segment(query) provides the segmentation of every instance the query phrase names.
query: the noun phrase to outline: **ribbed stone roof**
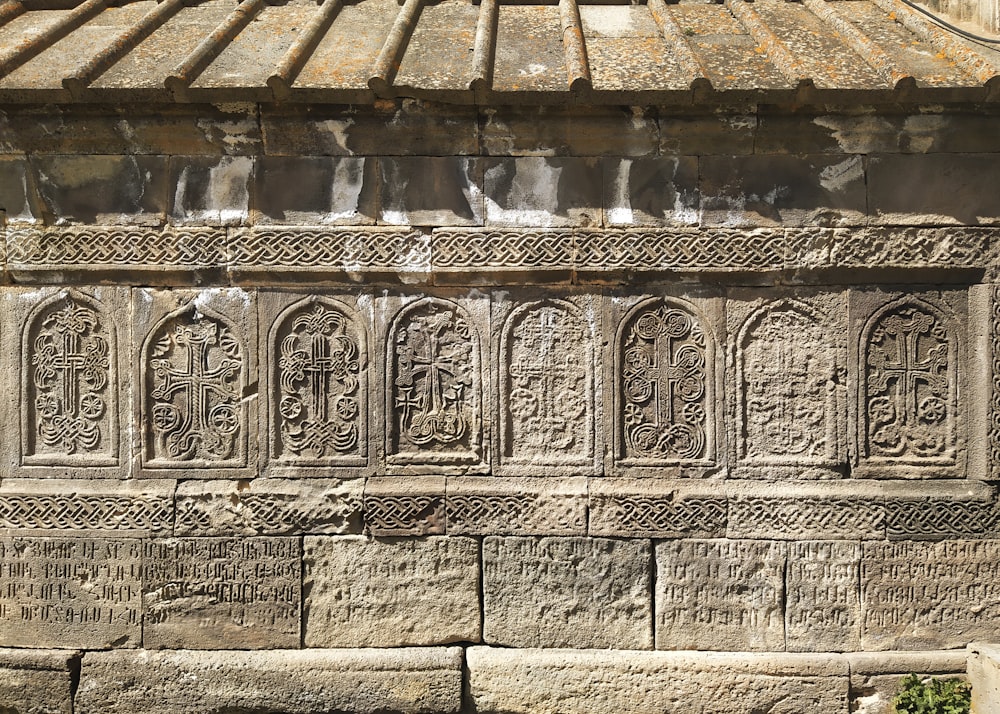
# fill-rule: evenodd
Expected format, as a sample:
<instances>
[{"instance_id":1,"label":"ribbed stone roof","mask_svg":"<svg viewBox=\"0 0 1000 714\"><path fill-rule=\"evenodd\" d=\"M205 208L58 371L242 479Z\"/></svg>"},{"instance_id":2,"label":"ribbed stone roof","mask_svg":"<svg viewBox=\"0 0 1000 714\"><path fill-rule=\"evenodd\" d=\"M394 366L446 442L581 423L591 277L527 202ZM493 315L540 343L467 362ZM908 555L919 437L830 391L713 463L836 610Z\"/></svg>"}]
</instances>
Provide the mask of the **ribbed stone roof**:
<instances>
[{"instance_id":1,"label":"ribbed stone roof","mask_svg":"<svg viewBox=\"0 0 1000 714\"><path fill-rule=\"evenodd\" d=\"M726 0L719 4L667 4L662 0L649 0L644 4L581 4L574 0L550 4L409 0L362 0L358 2L293 0L277 5L264 0L161 0L54 2L47 0L0 0L0 102L242 101L372 102L382 98L409 97L460 103L578 103L705 104L749 101L859 103L995 100L1000 97L1000 52L945 31L897 0Z\"/></svg>"}]
</instances>

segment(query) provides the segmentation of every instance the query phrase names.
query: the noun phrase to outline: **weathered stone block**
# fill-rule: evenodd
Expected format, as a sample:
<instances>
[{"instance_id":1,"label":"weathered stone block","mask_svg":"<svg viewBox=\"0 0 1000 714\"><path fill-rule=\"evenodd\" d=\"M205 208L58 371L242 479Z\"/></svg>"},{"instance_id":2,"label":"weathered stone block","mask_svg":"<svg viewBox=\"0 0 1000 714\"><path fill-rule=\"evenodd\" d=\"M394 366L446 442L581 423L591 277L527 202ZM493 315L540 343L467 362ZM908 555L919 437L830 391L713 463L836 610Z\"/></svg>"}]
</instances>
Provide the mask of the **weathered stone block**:
<instances>
[{"instance_id":1,"label":"weathered stone block","mask_svg":"<svg viewBox=\"0 0 1000 714\"><path fill-rule=\"evenodd\" d=\"M167 206L167 158L162 156L54 155L38 155L31 158L31 165L49 222L61 223L79 223L161 225L165 222Z\"/></svg>"},{"instance_id":2,"label":"weathered stone block","mask_svg":"<svg viewBox=\"0 0 1000 714\"><path fill-rule=\"evenodd\" d=\"M821 269L840 268L883 270L894 268L972 268L985 266L989 262L991 229L964 227L949 228L892 226L867 228L862 230L840 229L793 229L788 232L788 267Z\"/></svg>"},{"instance_id":3,"label":"weathered stone block","mask_svg":"<svg viewBox=\"0 0 1000 714\"><path fill-rule=\"evenodd\" d=\"M177 511L176 536L340 534L361 534L363 480L315 479L257 479L250 480L196 480L179 482L176 493Z\"/></svg>"},{"instance_id":4,"label":"weathered stone block","mask_svg":"<svg viewBox=\"0 0 1000 714\"><path fill-rule=\"evenodd\" d=\"M368 479L365 485L364 502L365 526L373 536L404 536L443 535L446 531L445 499L446 489L446 477L422 476L418 478L406 477L381 477Z\"/></svg>"},{"instance_id":5,"label":"weathered stone block","mask_svg":"<svg viewBox=\"0 0 1000 714\"><path fill-rule=\"evenodd\" d=\"M651 649L652 643L651 551L649 541L574 538L486 537L483 546L484 639L487 643L518 647L602 647L626 649Z\"/></svg>"},{"instance_id":6,"label":"weathered stone block","mask_svg":"<svg viewBox=\"0 0 1000 714\"><path fill-rule=\"evenodd\" d=\"M98 648L139 646L142 632L141 603L141 573L142 549L140 540L127 538L101 539L75 537L43 538L1 537L0 542L0 571L4 584L0 592L0 642L17 647Z\"/></svg>"},{"instance_id":7,"label":"weathered stone block","mask_svg":"<svg viewBox=\"0 0 1000 714\"><path fill-rule=\"evenodd\" d=\"M357 225L374 223L377 177L375 159L305 156L266 156L259 159L254 183L255 193L255 207L259 212L257 223L321 225Z\"/></svg>"},{"instance_id":8,"label":"weathered stone block","mask_svg":"<svg viewBox=\"0 0 1000 714\"><path fill-rule=\"evenodd\" d=\"M436 475L459 475L488 472L491 454L489 425L492 417L492 392L490 374L490 295L472 289L465 293L440 293L434 297L415 294L405 296L387 295L380 299L377 343L386 348L384 368L385 427L383 431L386 471L391 475L425 474Z\"/></svg>"},{"instance_id":9,"label":"weathered stone block","mask_svg":"<svg viewBox=\"0 0 1000 714\"><path fill-rule=\"evenodd\" d=\"M841 292L784 291L739 289L728 292L726 308L727 330L731 343L727 357L729 384L729 441L733 478L768 479L815 479L843 477L847 458L847 389L846 294Z\"/></svg>"},{"instance_id":10,"label":"weathered stone block","mask_svg":"<svg viewBox=\"0 0 1000 714\"><path fill-rule=\"evenodd\" d=\"M137 342L133 370L133 383L139 391L135 416L140 474L192 478L247 478L257 475L257 401L258 379L256 346L257 336L256 294L233 288L213 288L199 291L138 289L133 292L133 329Z\"/></svg>"},{"instance_id":11,"label":"weathered stone block","mask_svg":"<svg viewBox=\"0 0 1000 714\"><path fill-rule=\"evenodd\" d=\"M1000 622L1000 542L994 540L974 541L954 540L939 543L907 542L862 544L861 578L862 596L862 645L865 650L954 648L994 636Z\"/></svg>"},{"instance_id":12,"label":"weathered stone block","mask_svg":"<svg viewBox=\"0 0 1000 714\"><path fill-rule=\"evenodd\" d=\"M0 705L5 714L72 714L72 691L70 664L76 653L57 650L0 649Z\"/></svg>"},{"instance_id":13,"label":"weathered stone block","mask_svg":"<svg viewBox=\"0 0 1000 714\"><path fill-rule=\"evenodd\" d=\"M723 537L726 533L728 506L726 494L717 484L652 478L640 479L593 479L589 485L589 535L614 537L695 538Z\"/></svg>"},{"instance_id":14,"label":"weathered stone block","mask_svg":"<svg viewBox=\"0 0 1000 714\"><path fill-rule=\"evenodd\" d=\"M471 647L466 651L469 674L469 696L477 712L485 714L610 714L614 713L647 714L654 712L703 712L707 714L749 714L766 711L770 714L800 714L811 711L847 713L849 678L847 662L840 656L781 654L723 654L655 652L524 650Z\"/></svg>"},{"instance_id":15,"label":"weathered stone block","mask_svg":"<svg viewBox=\"0 0 1000 714\"><path fill-rule=\"evenodd\" d=\"M447 530L449 534L490 535L585 535L587 531L587 479L582 477L546 478L506 478L452 477L447 480Z\"/></svg>"},{"instance_id":16,"label":"weathered stone block","mask_svg":"<svg viewBox=\"0 0 1000 714\"><path fill-rule=\"evenodd\" d=\"M143 643L146 648L198 649L255 649L297 647L300 642L301 582L301 542L294 538L175 538L145 541L143 560L143 598L144 612Z\"/></svg>"},{"instance_id":17,"label":"weathered stone block","mask_svg":"<svg viewBox=\"0 0 1000 714\"><path fill-rule=\"evenodd\" d=\"M304 548L304 594L303 622L306 647L372 647L443 644L452 642L480 640L479 547L475 539L455 537L431 537L419 539L373 539L345 535L341 537L306 537Z\"/></svg>"},{"instance_id":18,"label":"weathered stone block","mask_svg":"<svg viewBox=\"0 0 1000 714\"><path fill-rule=\"evenodd\" d=\"M807 483L769 484L749 481L727 481L725 489L729 499L728 537L793 540L820 539L883 540L886 532L886 510L884 490L878 484L860 483L851 480Z\"/></svg>"},{"instance_id":19,"label":"weathered stone block","mask_svg":"<svg viewBox=\"0 0 1000 714\"><path fill-rule=\"evenodd\" d=\"M29 175L28 161L24 156L0 156L0 224L31 224L37 222L37 215L38 207L32 205L34 201L34 193L29 187L28 179Z\"/></svg>"},{"instance_id":20,"label":"weathered stone block","mask_svg":"<svg viewBox=\"0 0 1000 714\"><path fill-rule=\"evenodd\" d=\"M663 156L639 158L606 158L602 161L603 173L603 223L608 226L652 226L691 225L699 222L698 159L693 156Z\"/></svg>"},{"instance_id":21,"label":"weathered stone block","mask_svg":"<svg viewBox=\"0 0 1000 714\"><path fill-rule=\"evenodd\" d=\"M782 651L785 647L784 616L786 543L765 541L684 540L658 543L656 547L656 649L690 650L749 650Z\"/></svg>"},{"instance_id":22,"label":"weathered stone block","mask_svg":"<svg viewBox=\"0 0 1000 714\"><path fill-rule=\"evenodd\" d=\"M170 535L174 525L174 481L147 479L138 480L22 479L5 479L0 486L0 533L7 535L116 536L147 537L153 535Z\"/></svg>"},{"instance_id":23,"label":"weathered stone block","mask_svg":"<svg viewBox=\"0 0 1000 714\"><path fill-rule=\"evenodd\" d=\"M286 650L266 652L122 652L89 652L84 658L80 683L75 702L75 714L129 714L140 711L150 714L175 714L180 711L271 711L286 714L314 714L321 711L345 711L369 714L391 711L403 714L452 714L460 709L462 685L462 650L455 648L379 650Z\"/></svg>"},{"instance_id":24,"label":"weathered stone block","mask_svg":"<svg viewBox=\"0 0 1000 714\"><path fill-rule=\"evenodd\" d=\"M990 184L982 180L995 169L994 157L987 154L930 154L926 155L877 155L869 157L868 176L868 195L872 223L892 225L935 224L1000 225L1000 197Z\"/></svg>"},{"instance_id":25,"label":"weathered stone block","mask_svg":"<svg viewBox=\"0 0 1000 714\"><path fill-rule=\"evenodd\" d=\"M686 116L674 114L668 108L661 108L658 120L660 135L660 153L667 155L682 153L693 156L718 155L742 155L754 153L756 133L758 128L758 120L756 115L743 113L720 113L713 115Z\"/></svg>"},{"instance_id":26,"label":"weathered stone block","mask_svg":"<svg viewBox=\"0 0 1000 714\"><path fill-rule=\"evenodd\" d=\"M390 225L443 226L483 225L482 165L479 159L458 157L421 157L385 157L379 159L380 188L379 222Z\"/></svg>"},{"instance_id":27,"label":"weathered stone block","mask_svg":"<svg viewBox=\"0 0 1000 714\"><path fill-rule=\"evenodd\" d=\"M375 360L371 332L373 302L370 294L326 293L321 296L267 291L259 294L259 315L262 325L258 356L265 375L260 422L266 473L278 476L308 477L363 476L372 473L374 447L371 424L374 412Z\"/></svg>"},{"instance_id":28,"label":"weathered stone block","mask_svg":"<svg viewBox=\"0 0 1000 714\"><path fill-rule=\"evenodd\" d=\"M968 662L967 666L969 679L972 686L972 707L971 711L975 714L997 714L1000 710L1000 647L992 644L976 643L970 645L968 649Z\"/></svg>"},{"instance_id":29,"label":"weathered stone block","mask_svg":"<svg viewBox=\"0 0 1000 714\"><path fill-rule=\"evenodd\" d=\"M499 393L495 463L495 472L502 475L532 477L541 475L568 476L600 473L603 448L603 430L599 427L603 410L599 397L602 381L600 342L603 324L603 303L598 295L558 296L522 293L517 301L510 300L506 293L498 292L494 294L492 322L495 333L492 342L500 348L494 377Z\"/></svg>"},{"instance_id":30,"label":"weathered stone block","mask_svg":"<svg viewBox=\"0 0 1000 714\"><path fill-rule=\"evenodd\" d=\"M849 651L860 648L860 629L861 615L859 569L861 550L860 543L848 541L812 541L789 543L785 579L785 623L786 649L790 651Z\"/></svg>"},{"instance_id":31,"label":"weathered stone block","mask_svg":"<svg viewBox=\"0 0 1000 714\"><path fill-rule=\"evenodd\" d=\"M321 155L352 156L383 155L454 156L478 153L478 120L475 108L405 99L394 102L378 102L374 107L321 104L269 105L261 113L265 151L269 155Z\"/></svg>"},{"instance_id":32,"label":"weathered stone block","mask_svg":"<svg viewBox=\"0 0 1000 714\"><path fill-rule=\"evenodd\" d=\"M552 106L532 107L502 106L485 110L482 132L483 153L492 156L647 156L657 153L657 119L649 111L638 108L600 107L585 108Z\"/></svg>"},{"instance_id":33,"label":"weathered stone block","mask_svg":"<svg viewBox=\"0 0 1000 714\"><path fill-rule=\"evenodd\" d=\"M860 714L897 714L893 701L899 691L902 678L908 674L915 673L925 677L964 678L966 666L966 649L958 650L906 652L896 651L872 653L858 652L845 653L845 657L850 664L851 676L851 711Z\"/></svg>"},{"instance_id":34,"label":"weathered stone block","mask_svg":"<svg viewBox=\"0 0 1000 714\"><path fill-rule=\"evenodd\" d=\"M195 107L139 102L128 103L127 109L119 105L85 103L5 106L0 126L0 147L8 146L30 154L64 154L253 155L261 152L261 136L257 104L248 103L200 104Z\"/></svg>"},{"instance_id":35,"label":"weathered stone block","mask_svg":"<svg viewBox=\"0 0 1000 714\"><path fill-rule=\"evenodd\" d=\"M522 157L484 159L485 171L485 206L486 224L493 226L518 226L541 227L574 226L600 226L602 221L602 172L600 159L591 158L575 158Z\"/></svg>"},{"instance_id":36,"label":"weathered stone block","mask_svg":"<svg viewBox=\"0 0 1000 714\"><path fill-rule=\"evenodd\" d=\"M860 290L849 293L850 390L855 396L850 405L851 417L856 425L857 461L852 476L875 478L959 478L965 476L968 439L966 421L967 400L958 396L966 393L969 376L967 367L969 299L966 291L891 292Z\"/></svg>"},{"instance_id":37,"label":"weathered stone block","mask_svg":"<svg viewBox=\"0 0 1000 714\"><path fill-rule=\"evenodd\" d=\"M8 290L2 295L3 314L0 318L0 342L7 366L2 381L6 412L14 418L9 425L20 438L7 438L0 443L0 457L8 466L8 474L31 477L127 478L131 472L131 429L127 428L131 416L133 391L129 375L132 342L129 288L99 286L83 288Z\"/></svg>"},{"instance_id":38,"label":"weathered stone block","mask_svg":"<svg viewBox=\"0 0 1000 714\"><path fill-rule=\"evenodd\" d=\"M743 226L858 225L866 222L866 192L864 159L857 155L753 155L749 156L702 156L699 163L702 221L709 225Z\"/></svg>"},{"instance_id":39,"label":"weathered stone block","mask_svg":"<svg viewBox=\"0 0 1000 714\"><path fill-rule=\"evenodd\" d=\"M172 156L169 165L169 190L171 198L169 216L171 223L178 224L215 225L219 226L242 225L249 220L250 196L255 164L254 158L241 156L206 157L198 156Z\"/></svg>"}]
</instances>

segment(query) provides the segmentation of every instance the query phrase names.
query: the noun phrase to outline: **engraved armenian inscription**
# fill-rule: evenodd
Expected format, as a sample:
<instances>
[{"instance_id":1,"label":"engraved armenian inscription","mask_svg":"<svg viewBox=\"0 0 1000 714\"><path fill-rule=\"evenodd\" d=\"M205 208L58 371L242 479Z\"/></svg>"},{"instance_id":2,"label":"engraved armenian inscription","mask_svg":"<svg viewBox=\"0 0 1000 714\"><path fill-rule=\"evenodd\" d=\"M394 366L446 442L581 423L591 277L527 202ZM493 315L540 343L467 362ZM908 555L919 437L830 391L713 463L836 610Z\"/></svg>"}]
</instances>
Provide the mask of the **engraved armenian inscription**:
<instances>
[{"instance_id":1,"label":"engraved armenian inscription","mask_svg":"<svg viewBox=\"0 0 1000 714\"><path fill-rule=\"evenodd\" d=\"M837 430L836 359L829 339L808 306L792 303L766 308L753 317L744 328L737 349L737 368L740 376L739 409L743 427L740 442L740 460L750 464L769 464L810 465L830 463L837 457Z\"/></svg>"},{"instance_id":2,"label":"engraved armenian inscription","mask_svg":"<svg viewBox=\"0 0 1000 714\"><path fill-rule=\"evenodd\" d=\"M299 646L299 613L301 601L301 547L298 538L181 538L146 541L143 570L145 615L144 645L153 647L213 649L231 647L259 648L294 647Z\"/></svg>"},{"instance_id":3,"label":"engraved armenian inscription","mask_svg":"<svg viewBox=\"0 0 1000 714\"><path fill-rule=\"evenodd\" d=\"M98 649L110 646L137 646L141 637L141 542L137 539L97 539L75 537L71 538L0 538L0 639L7 647L74 647Z\"/></svg>"},{"instance_id":4,"label":"engraved armenian inscription","mask_svg":"<svg viewBox=\"0 0 1000 714\"><path fill-rule=\"evenodd\" d=\"M621 371L621 422L624 456L645 461L688 461L707 457L706 336L698 320L687 311L670 303L661 301L640 309L626 324L622 336Z\"/></svg>"},{"instance_id":5,"label":"engraved armenian inscription","mask_svg":"<svg viewBox=\"0 0 1000 714\"><path fill-rule=\"evenodd\" d=\"M464 312L456 304L428 298L404 310L398 320L390 348L392 406L394 415L392 452L398 454L416 454L439 451L456 452L477 450L479 443L479 424L480 386L476 375L478 360L475 331Z\"/></svg>"},{"instance_id":6,"label":"engraved armenian inscription","mask_svg":"<svg viewBox=\"0 0 1000 714\"><path fill-rule=\"evenodd\" d=\"M904 302L881 312L871 323L864 344L864 395L865 440L868 456L874 459L894 459L948 461L954 460L955 435L954 374L954 337L938 312L922 304Z\"/></svg>"},{"instance_id":7,"label":"engraved armenian inscription","mask_svg":"<svg viewBox=\"0 0 1000 714\"><path fill-rule=\"evenodd\" d=\"M500 394L505 401L504 456L516 461L562 462L587 459L593 452L593 395L592 344L587 326L572 305L560 302L529 305L514 313L509 321L503 352L506 387Z\"/></svg>"},{"instance_id":8,"label":"engraved armenian inscription","mask_svg":"<svg viewBox=\"0 0 1000 714\"><path fill-rule=\"evenodd\" d=\"M22 391L25 410L22 440L26 464L58 463L81 458L85 461L112 464L116 461L116 414L112 327L101 310L87 299L70 294L43 304L28 322L24 338Z\"/></svg>"},{"instance_id":9,"label":"engraved armenian inscription","mask_svg":"<svg viewBox=\"0 0 1000 714\"><path fill-rule=\"evenodd\" d=\"M283 460L315 462L340 456L362 454L361 422L365 395L361 372L363 355L357 329L343 311L322 302L313 302L292 311L279 326L274 342L278 352L274 382L278 387L272 412L278 437L275 441L276 455Z\"/></svg>"},{"instance_id":10,"label":"engraved armenian inscription","mask_svg":"<svg viewBox=\"0 0 1000 714\"><path fill-rule=\"evenodd\" d=\"M161 323L148 340L146 355L144 406L148 427L146 453L147 459L163 466L210 464L215 465L244 458L240 442L245 420L244 408L240 400L244 379L243 349L231 326L220 317L211 316L191 308L176 313Z\"/></svg>"}]
</instances>

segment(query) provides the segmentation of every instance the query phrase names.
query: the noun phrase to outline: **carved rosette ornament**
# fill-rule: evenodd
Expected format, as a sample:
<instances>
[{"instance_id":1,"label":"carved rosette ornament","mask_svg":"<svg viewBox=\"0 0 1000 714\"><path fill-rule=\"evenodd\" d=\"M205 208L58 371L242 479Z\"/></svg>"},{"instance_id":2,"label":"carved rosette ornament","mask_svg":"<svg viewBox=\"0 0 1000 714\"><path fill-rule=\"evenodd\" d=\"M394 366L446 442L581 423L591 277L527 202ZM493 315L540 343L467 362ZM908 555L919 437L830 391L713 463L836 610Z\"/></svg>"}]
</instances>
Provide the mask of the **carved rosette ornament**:
<instances>
[{"instance_id":1,"label":"carved rosette ornament","mask_svg":"<svg viewBox=\"0 0 1000 714\"><path fill-rule=\"evenodd\" d=\"M932 459L938 461L952 458L954 445L953 365L952 361L953 339L944 320L932 310L919 305L904 303L885 312L873 323L865 343L865 415L868 456L874 458Z\"/></svg>"},{"instance_id":2,"label":"carved rosette ornament","mask_svg":"<svg viewBox=\"0 0 1000 714\"><path fill-rule=\"evenodd\" d=\"M514 315L505 350L507 390L505 396L507 417L506 454L517 460L561 461L575 457L586 459L592 452L592 349L586 325L569 307L561 304L544 304Z\"/></svg>"},{"instance_id":3,"label":"carved rosette ornament","mask_svg":"<svg viewBox=\"0 0 1000 714\"><path fill-rule=\"evenodd\" d=\"M352 333L349 319L340 310L318 303L294 311L286 321L290 328L281 340L277 365L277 414L282 454L286 458L320 459L337 455L358 453L359 447L360 398L359 391L360 352L357 339Z\"/></svg>"},{"instance_id":4,"label":"carved rosette ornament","mask_svg":"<svg viewBox=\"0 0 1000 714\"><path fill-rule=\"evenodd\" d=\"M240 458L240 440L245 420L241 397L244 365L243 350L230 325L224 320L193 310L187 310L162 323L148 342L146 417L151 438L147 446L149 458L172 465L195 465L199 462L214 464Z\"/></svg>"},{"instance_id":5,"label":"carved rosette ornament","mask_svg":"<svg viewBox=\"0 0 1000 714\"><path fill-rule=\"evenodd\" d=\"M706 338L699 321L686 311L668 302L639 310L626 326L622 335L621 382L622 429L625 457L661 461L686 461L705 458L707 445Z\"/></svg>"},{"instance_id":6,"label":"carved rosette ornament","mask_svg":"<svg viewBox=\"0 0 1000 714\"><path fill-rule=\"evenodd\" d=\"M479 384L476 376L475 333L468 319L457 305L436 300L421 302L403 313L397 324L392 354L393 374L391 389L395 423L395 452L400 453L413 453L441 451L470 451L478 447L478 432Z\"/></svg>"},{"instance_id":7,"label":"carved rosette ornament","mask_svg":"<svg viewBox=\"0 0 1000 714\"><path fill-rule=\"evenodd\" d=\"M111 388L112 357L107 324L101 311L82 300L67 296L42 309L29 326L28 338L30 342L24 356L26 363L25 404L29 412L30 433L25 433L26 456L61 456L105 454L113 455L110 414L114 397Z\"/></svg>"}]
</instances>

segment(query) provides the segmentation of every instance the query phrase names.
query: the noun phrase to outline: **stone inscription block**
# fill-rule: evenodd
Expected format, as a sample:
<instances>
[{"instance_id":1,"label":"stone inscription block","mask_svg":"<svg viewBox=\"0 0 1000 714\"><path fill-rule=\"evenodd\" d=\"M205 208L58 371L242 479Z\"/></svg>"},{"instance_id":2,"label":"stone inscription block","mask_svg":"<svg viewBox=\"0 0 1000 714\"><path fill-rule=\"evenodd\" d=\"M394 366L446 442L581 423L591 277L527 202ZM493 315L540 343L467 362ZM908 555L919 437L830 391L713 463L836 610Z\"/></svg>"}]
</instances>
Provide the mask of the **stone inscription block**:
<instances>
[{"instance_id":1,"label":"stone inscription block","mask_svg":"<svg viewBox=\"0 0 1000 714\"><path fill-rule=\"evenodd\" d=\"M421 539L373 539L351 536L343 537L305 537L304 611L305 645L309 647L379 647L438 644L480 640L479 549L477 541L471 538L434 536Z\"/></svg>"},{"instance_id":2,"label":"stone inscription block","mask_svg":"<svg viewBox=\"0 0 1000 714\"><path fill-rule=\"evenodd\" d=\"M649 589L651 577L651 554L649 541L570 537L487 537L483 544L484 580L484 640L489 643L517 647L551 647L652 649L652 604Z\"/></svg>"},{"instance_id":3,"label":"stone inscription block","mask_svg":"<svg viewBox=\"0 0 1000 714\"><path fill-rule=\"evenodd\" d=\"M860 647L860 587L859 578L860 546L857 542L837 541L789 543L786 576L786 596L785 625L787 649L791 651L842 651L855 650Z\"/></svg>"},{"instance_id":4,"label":"stone inscription block","mask_svg":"<svg viewBox=\"0 0 1000 714\"><path fill-rule=\"evenodd\" d=\"M782 651L785 645L783 608L784 588L785 544L777 542L737 540L683 540L657 544L656 550L657 571L656 588L656 649L691 650L719 650Z\"/></svg>"},{"instance_id":5,"label":"stone inscription block","mask_svg":"<svg viewBox=\"0 0 1000 714\"><path fill-rule=\"evenodd\" d=\"M0 538L0 641L9 646L76 648L136 647L141 639L141 541L133 539L49 538Z\"/></svg>"},{"instance_id":6,"label":"stone inscription block","mask_svg":"<svg viewBox=\"0 0 1000 714\"><path fill-rule=\"evenodd\" d=\"M294 538L178 538L145 541L143 564L143 602L145 610L144 646L153 648L212 649L297 647L299 643L299 618L301 599L301 548L299 540Z\"/></svg>"},{"instance_id":7,"label":"stone inscription block","mask_svg":"<svg viewBox=\"0 0 1000 714\"><path fill-rule=\"evenodd\" d=\"M963 647L972 641L994 639L1000 626L1000 540L953 540L934 543L905 541L896 543L864 543L861 567L862 607L862 647L867 650L924 649L943 649Z\"/></svg>"}]
</instances>

